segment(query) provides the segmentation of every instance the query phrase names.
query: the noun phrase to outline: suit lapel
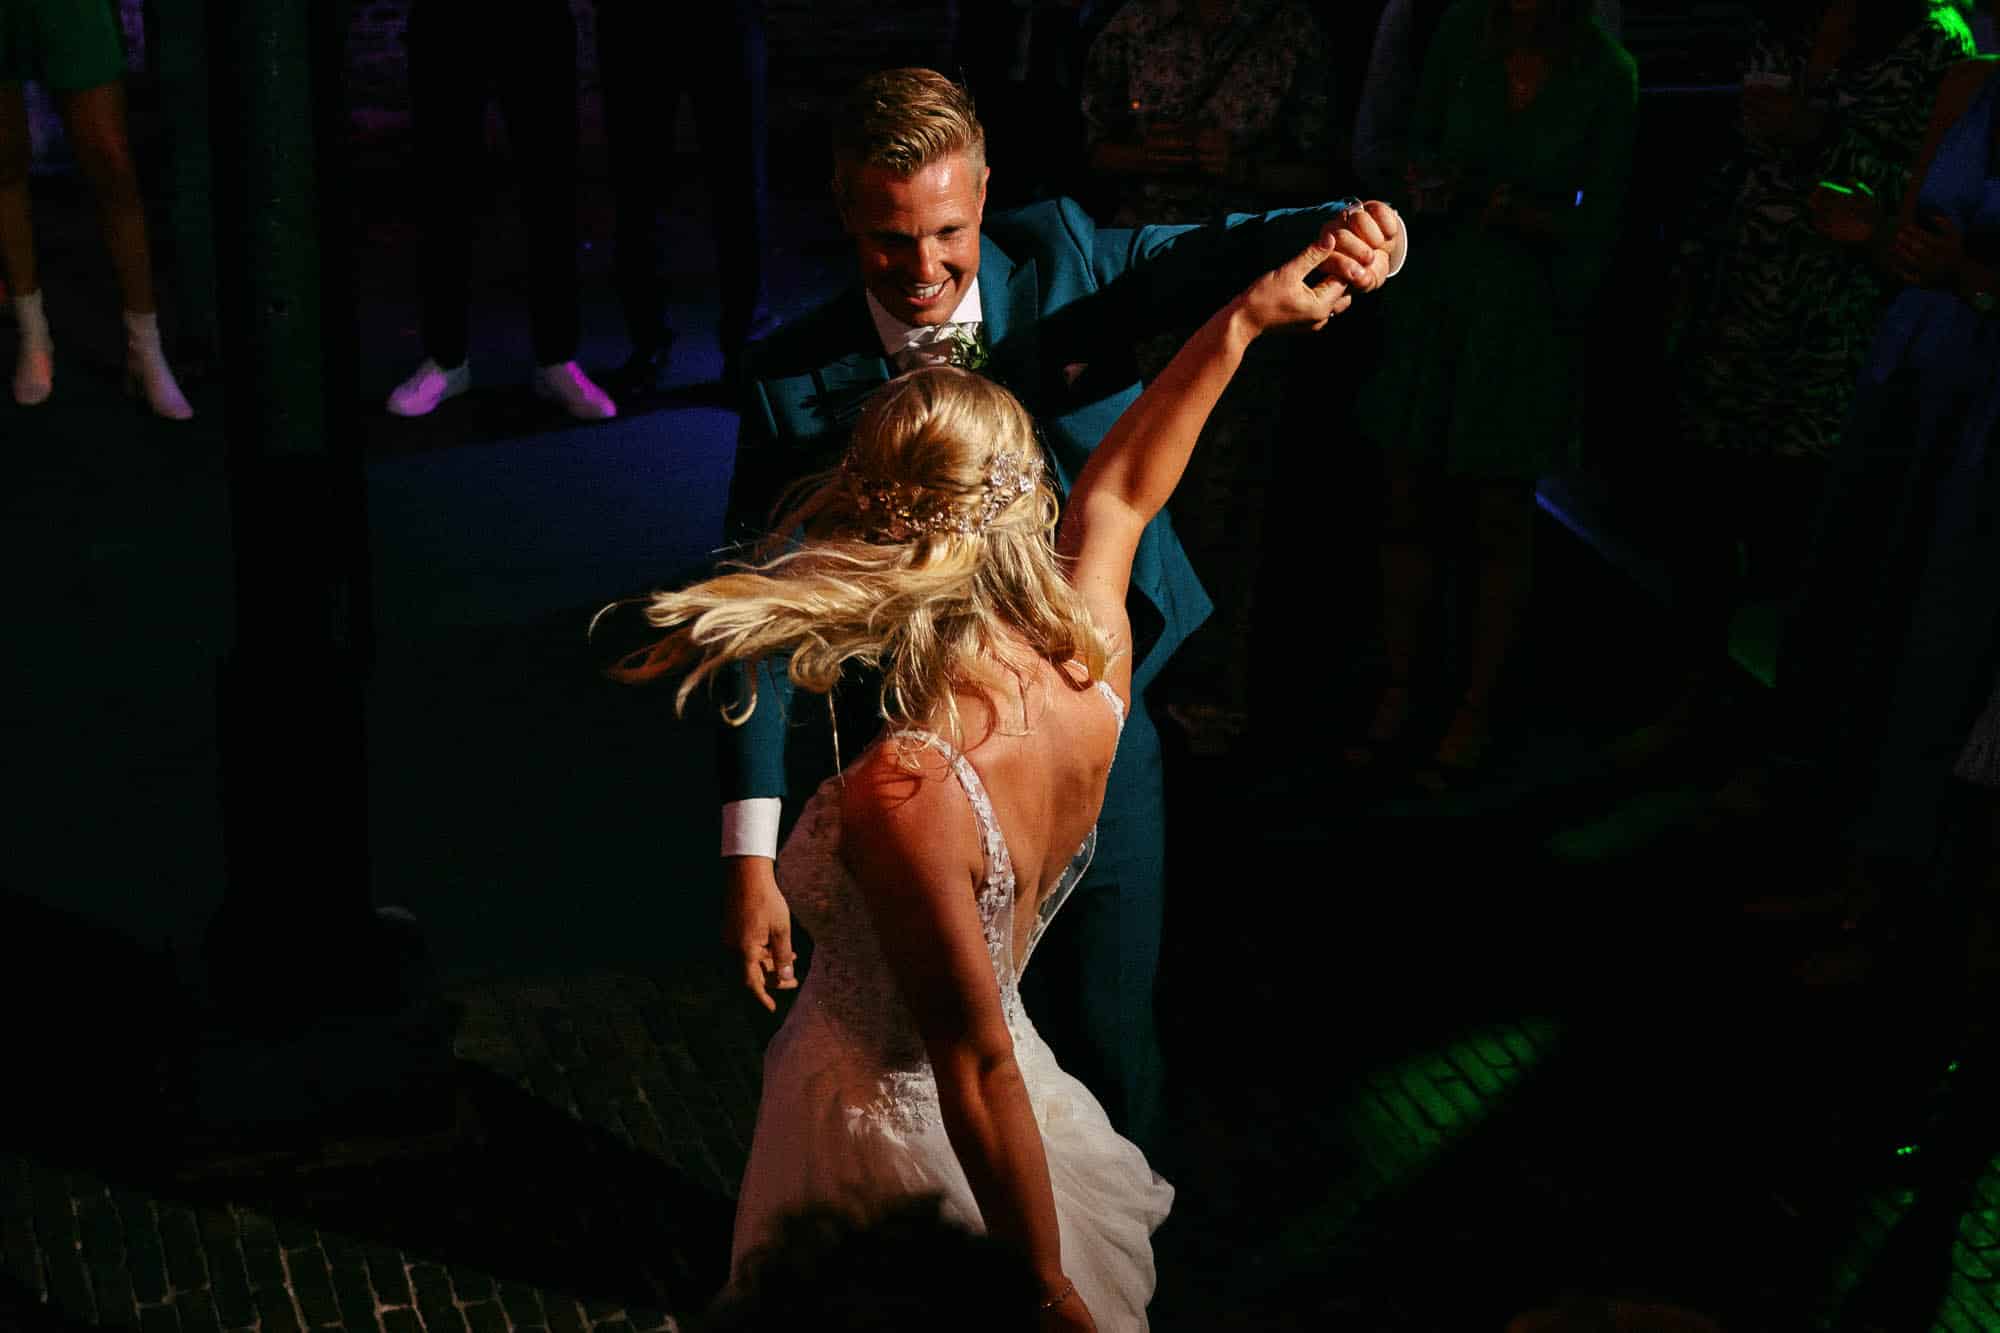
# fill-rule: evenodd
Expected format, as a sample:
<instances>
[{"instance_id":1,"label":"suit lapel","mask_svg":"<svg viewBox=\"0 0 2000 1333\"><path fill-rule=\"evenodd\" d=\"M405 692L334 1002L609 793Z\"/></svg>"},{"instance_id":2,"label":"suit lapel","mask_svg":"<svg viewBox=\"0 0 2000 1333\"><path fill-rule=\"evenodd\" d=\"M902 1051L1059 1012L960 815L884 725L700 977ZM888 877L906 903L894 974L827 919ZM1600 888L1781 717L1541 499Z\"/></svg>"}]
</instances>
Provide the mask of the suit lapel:
<instances>
[{"instance_id":1,"label":"suit lapel","mask_svg":"<svg viewBox=\"0 0 2000 1333\"><path fill-rule=\"evenodd\" d=\"M981 309L991 355L987 374L1020 398L1031 413L1039 412L1042 388L1037 344L1040 308L1037 267L1032 259L1017 265L988 238L982 237L981 276Z\"/></svg>"},{"instance_id":2,"label":"suit lapel","mask_svg":"<svg viewBox=\"0 0 2000 1333\"><path fill-rule=\"evenodd\" d=\"M838 324L841 346L863 349L832 357L812 370L813 393L804 404L818 417L821 430L837 430L843 435L851 427L868 395L891 377L892 369L880 350L879 338L861 292L857 287L845 301L850 309L843 312Z\"/></svg>"}]
</instances>

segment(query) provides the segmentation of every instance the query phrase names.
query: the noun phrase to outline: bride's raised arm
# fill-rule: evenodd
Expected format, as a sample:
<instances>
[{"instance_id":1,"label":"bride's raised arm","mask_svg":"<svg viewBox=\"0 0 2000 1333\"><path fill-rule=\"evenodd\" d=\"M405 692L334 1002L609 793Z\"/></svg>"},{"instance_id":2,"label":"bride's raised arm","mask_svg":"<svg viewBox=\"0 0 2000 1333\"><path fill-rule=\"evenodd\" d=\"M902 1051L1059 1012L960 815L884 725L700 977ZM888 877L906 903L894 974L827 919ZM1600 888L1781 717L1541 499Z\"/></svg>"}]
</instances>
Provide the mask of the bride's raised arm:
<instances>
[{"instance_id":1,"label":"bride's raised arm","mask_svg":"<svg viewBox=\"0 0 2000 1333\"><path fill-rule=\"evenodd\" d=\"M1069 574L1099 625L1119 645L1130 648L1130 631L1125 605L1133 561L1143 529L1161 511L1179 483L1204 423L1240 364L1249 343L1275 328L1318 328L1352 303L1349 288L1368 285L1369 246L1331 222L1305 251L1260 279L1207 320L1105 435L1076 480L1058 533L1058 549L1068 562ZM1130 653L1121 653L1106 674L1114 688L1129 695Z\"/></svg>"}]
</instances>

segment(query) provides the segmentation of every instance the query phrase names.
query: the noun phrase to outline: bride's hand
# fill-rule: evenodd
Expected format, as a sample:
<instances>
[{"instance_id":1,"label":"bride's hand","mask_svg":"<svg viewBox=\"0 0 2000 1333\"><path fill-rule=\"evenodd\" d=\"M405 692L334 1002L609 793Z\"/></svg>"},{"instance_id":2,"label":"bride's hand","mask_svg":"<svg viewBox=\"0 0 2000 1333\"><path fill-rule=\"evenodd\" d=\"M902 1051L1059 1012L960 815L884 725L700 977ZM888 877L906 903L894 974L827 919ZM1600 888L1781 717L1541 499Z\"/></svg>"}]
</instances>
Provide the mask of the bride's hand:
<instances>
[{"instance_id":1,"label":"bride's hand","mask_svg":"<svg viewBox=\"0 0 2000 1333\"><path fill-rule=\"evenodd\" d=\"M1352 304L1352 290L1367 290L1373 276L1370 267L1374 249L1337 221L1328 223L1315 240L1296 257L1262 277L1237 299L1236 311L1253 336L1276 329L1319 329Z\"/></svg>"},{"instance_id":2,"label":"bride's hand","mask_svg":"<svg viewBox=\"0 0 2000 1333\"><path fill-rule=\"evenodd\" d=\"M1040 1311L1038 1329L1039 1333L1095 1333L1096 1326L1081 1294L1071 1283L1063 1299Z\"/></svg>"}]
</instances>

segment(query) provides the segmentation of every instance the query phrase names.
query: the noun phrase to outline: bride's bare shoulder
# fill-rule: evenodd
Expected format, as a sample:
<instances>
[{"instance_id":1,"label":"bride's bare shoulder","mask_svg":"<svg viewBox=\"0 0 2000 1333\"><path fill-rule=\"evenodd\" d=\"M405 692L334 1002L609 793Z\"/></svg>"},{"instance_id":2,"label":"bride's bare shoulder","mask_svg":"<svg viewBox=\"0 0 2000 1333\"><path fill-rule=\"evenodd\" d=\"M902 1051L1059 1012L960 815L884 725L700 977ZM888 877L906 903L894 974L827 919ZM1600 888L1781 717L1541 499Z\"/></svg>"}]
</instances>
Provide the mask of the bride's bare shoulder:
<instances>
[{"instance_id":1,"label":"bride's bare shoulder","mask_svg":"<svg viewBox=\"0 0 2000 1333\"><path fill-rule=\"evenodd\" d=\"M841 789L842 858L858 879L953 879L962 871L977 877L984 860L979 837L948 759L931 745L903 745L891 738L873 747L845 774Z\"/></svg>"}]
</instances>

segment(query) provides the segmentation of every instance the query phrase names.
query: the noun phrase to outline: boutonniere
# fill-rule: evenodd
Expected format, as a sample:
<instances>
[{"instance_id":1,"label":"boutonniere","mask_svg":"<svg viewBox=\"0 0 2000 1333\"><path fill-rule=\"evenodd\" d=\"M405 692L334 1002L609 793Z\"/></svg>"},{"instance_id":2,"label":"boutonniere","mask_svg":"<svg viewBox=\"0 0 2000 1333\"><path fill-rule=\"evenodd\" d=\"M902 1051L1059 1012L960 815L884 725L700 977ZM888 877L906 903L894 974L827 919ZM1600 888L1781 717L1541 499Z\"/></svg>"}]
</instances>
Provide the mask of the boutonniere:
<instances>
[{"instance_id":1,"label":"boutonniere","mask_svg":"<svg viewBox=\"0 0 2000 1333\"><path fill-rule=\"evenodd\" d=\"M949 327L938 341L945 350L949 364L974 372L984 370L991 359L983 323L972 327L958 325Z\"/></svg>"}]
</instances>

